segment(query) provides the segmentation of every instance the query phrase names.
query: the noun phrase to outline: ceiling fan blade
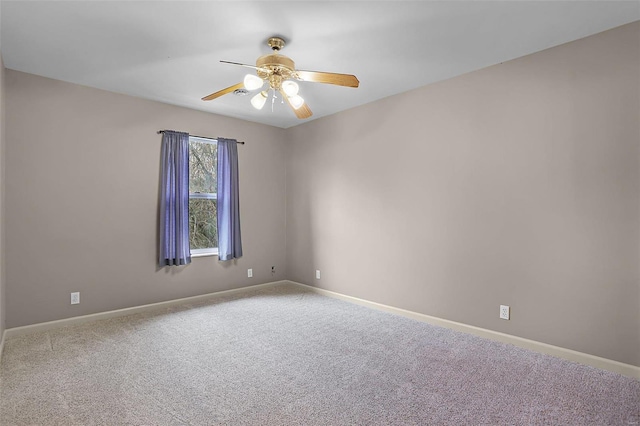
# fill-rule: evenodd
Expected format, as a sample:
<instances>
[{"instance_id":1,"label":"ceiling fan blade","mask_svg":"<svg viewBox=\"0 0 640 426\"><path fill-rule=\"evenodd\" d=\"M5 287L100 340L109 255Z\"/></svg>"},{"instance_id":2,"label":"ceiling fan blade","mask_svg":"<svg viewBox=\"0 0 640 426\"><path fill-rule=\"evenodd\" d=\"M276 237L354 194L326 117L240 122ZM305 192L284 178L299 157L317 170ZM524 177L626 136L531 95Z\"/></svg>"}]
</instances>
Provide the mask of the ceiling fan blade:
<instances>
[{"instance_id":1,"label":"ceiling fan blade","mask_svg":"<svg viewBox=\"0 0 640 426\"><path fill-rule=\"evenodd\" d=\"M249 68L256 69L256 70L261 69L261 68L251 65L244 64L240 63L227 61L222 60L219 62L229 64L236 65Z\"/></svg>"},{"instance_id":2,"label":"ceiling fan blade","mask_svg":"<svg viewBox=\"0 0 640 426\"><path fill-rule=\"evenodd\" d=\"M244 88L244 83L242 82L235 85L226 88L217 92L211 94L202 98L203 101L207 101L212 100L229 93L234 91L238 89Z\"/></svg>"},{"instance_id":3,"label":"ceiling fan blade","mask_svg":"<svg viewBox=\"0 0 640 426\"><path fill-rule=\"evenodd\" d=\"M353 75L333 73L312 71L297 70L296 72L299 78L304 81L323 83L356 88L359 86L359 80Z\"/></svg>"},{"instance_id":4,"label":"ceiling fan blade","mask_svg":"<svg viewBox=\"0 0 640 426\"><path fill-rule=\"evenodd\" d=\"M305 119L311 117L313 114L309 107L308 106L305 101L305 103L299 108L294 110L294 112L299 119Z\"/></svg>"},{"instance_id":5,"label":"ceiling fan blade","mask_svg":"<svg viewBox=\"0 0 640 426\"><path fill-rule=\"evenodd\" d=\"M288 97L285 92L281 88L280 92L283 97L291 108L295 114L299 119L304 119L308 118L312 116L312 112L305 102L304 104L297 109L293 107L293 106L290 102Z\"/></svg>"}]
</instances>

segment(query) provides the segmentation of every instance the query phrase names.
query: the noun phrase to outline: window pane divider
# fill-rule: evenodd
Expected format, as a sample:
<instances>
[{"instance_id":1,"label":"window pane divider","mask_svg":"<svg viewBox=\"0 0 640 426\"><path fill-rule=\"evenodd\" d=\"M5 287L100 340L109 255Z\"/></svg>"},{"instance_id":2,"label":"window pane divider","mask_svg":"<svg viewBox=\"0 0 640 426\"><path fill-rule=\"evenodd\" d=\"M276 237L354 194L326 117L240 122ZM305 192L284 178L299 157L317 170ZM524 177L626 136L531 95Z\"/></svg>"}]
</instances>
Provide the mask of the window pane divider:
<instances>
[{"instance_id":1,"label":"window pane divider","mask_svg":"<svg viewBox=\"0 0 640 426\"><path fill-rule=\"evenodd\" d=\"M188 198L203 199L210 199L217 200L217 194L215 193L190 193Z\"/></svg>"}]
</instances>

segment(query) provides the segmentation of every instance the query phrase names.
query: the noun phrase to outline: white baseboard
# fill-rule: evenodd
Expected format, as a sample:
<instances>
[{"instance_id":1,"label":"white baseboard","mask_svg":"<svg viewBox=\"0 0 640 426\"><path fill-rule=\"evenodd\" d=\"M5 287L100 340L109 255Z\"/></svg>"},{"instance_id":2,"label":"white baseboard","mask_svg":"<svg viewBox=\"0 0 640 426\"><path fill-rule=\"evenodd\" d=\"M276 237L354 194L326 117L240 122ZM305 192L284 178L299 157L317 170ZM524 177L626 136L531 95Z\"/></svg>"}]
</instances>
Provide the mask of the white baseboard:
<instances>
[{"instance_id":1,"label":"white baseboard","mask_svg":"<svg viewBox=\"0 0 640 426\"><path fill-rule=\"evenodd\" d=\"M572 361L621 374L627 376L640 379L640 367L552 345L511 335L427 315L390 306L350 296L291 281L288 282L319 294L339 299L371 308L410 318L416 320L497 341Z\"/></svg>"},{"instance_id":2,"label":"white baseboard","mask_svg":"<svg viewBox=\"0 0 640 426\"><path fill-rule=\"evenodd\" d=\"M6 329L0 338L0 361L2 356L5 341L12 337L105 319L118 317L156 310L163 308L191 302L197 302L274 286L282 284L289 284L301 287L319 294L343 300L360 305L443 327L524 348L628 376L640 379L640 367L536 341L431 316L390 306L287 280L273 282L245 287L156 303L87 315Z\"/></svg>"},{"instance_id":3,"label":"white baseboard","mask_svg":"<svg viewBox=\"0 0 640 426\"><path fill-rule=\"evenodd\" d=\"M43 331L99 320L125 316L150 311L191 302L196 302L208 300L230 295L242 293L258 289L262 289L280 284L288 283L288 281L278 281L274 282L261 284L205 294L144 305L74 317L30 325L6 329L4 333L2 342L4 343L4 337L8 338ZM2 354L0 345L0 356Z\"/></svg>"},{"instance_id":4,"label":"white baseboard","mask_svg":"<svg viewBox=\"0 0 640 426\"><path fill-rule=\"evenodd\" d=\"M4 344L6 336L6 331L5 329L0 337L0 363L1 363L4 346Z\"/></svg>"}]
</instances>

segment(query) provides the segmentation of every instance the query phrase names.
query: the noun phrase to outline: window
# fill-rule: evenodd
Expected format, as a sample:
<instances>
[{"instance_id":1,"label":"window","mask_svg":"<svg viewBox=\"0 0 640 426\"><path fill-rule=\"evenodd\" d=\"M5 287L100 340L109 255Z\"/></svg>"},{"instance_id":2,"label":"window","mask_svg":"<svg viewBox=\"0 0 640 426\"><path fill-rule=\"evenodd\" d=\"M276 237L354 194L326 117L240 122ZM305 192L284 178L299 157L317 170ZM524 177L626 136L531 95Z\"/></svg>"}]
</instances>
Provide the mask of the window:
<instances>
[{"instance_id":1,"label":"window","mask_svg":"<svg viewBox=\"0 0 640 426\"><path fill-rule=\"evenodd\" d=\"M192 256L218 254L217 213L217 142L213 140L189 136L189 239Z\"/></svg>"}]
</instances>

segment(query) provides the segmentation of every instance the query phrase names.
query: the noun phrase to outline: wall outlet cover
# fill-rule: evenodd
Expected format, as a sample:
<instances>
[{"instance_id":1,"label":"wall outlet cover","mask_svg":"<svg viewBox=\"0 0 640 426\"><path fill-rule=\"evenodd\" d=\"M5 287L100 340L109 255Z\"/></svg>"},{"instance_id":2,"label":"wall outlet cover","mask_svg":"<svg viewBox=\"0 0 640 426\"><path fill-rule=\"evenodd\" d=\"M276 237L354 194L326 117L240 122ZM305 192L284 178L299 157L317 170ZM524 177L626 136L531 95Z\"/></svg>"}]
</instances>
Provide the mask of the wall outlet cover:
<instances>
[{"instance_id":1,"label":"wall outlet cover","mask_svg":"<svg viewBox=\"0 0 640 426\"><path fill-rule=\"evenodd\" d=\"M251 278L253 277L253 273L252 269L248 269L247 274L248 277Z\"/></svg>"},{"instance_id":2,"label":"wall outlet cover","mask_svg":"<svg viewBox=\"0 0 640 426\"><path fill-rule=\"evenodd\" d=\"M320 279L321 276L320 271L321 270L316 270L315 277L316 275L316 279Z\"/></svg>"},{"instance_id":3,"label":"wall outlet cover","mask_svg":"<svg viewBox=\"0 0 640 426\"><path fill-rule=\"evenodd\" d=\"M78 292L72 292L71 295L71 304L79 304L80 302L80 293Z\"/></svg>"},{"instance_id":4,"label":"wall outlet cover","mask_svg":"<svg viewBox=\"0 0 640 426\"><path fill-rule=\"evenodd\" d=\"M510 318L510 307L506 305L500 305L500 313L499 315L500 319L509 320Z\"/></svg>"}]
</instances>

